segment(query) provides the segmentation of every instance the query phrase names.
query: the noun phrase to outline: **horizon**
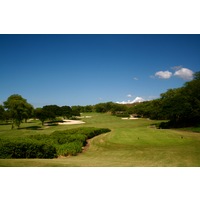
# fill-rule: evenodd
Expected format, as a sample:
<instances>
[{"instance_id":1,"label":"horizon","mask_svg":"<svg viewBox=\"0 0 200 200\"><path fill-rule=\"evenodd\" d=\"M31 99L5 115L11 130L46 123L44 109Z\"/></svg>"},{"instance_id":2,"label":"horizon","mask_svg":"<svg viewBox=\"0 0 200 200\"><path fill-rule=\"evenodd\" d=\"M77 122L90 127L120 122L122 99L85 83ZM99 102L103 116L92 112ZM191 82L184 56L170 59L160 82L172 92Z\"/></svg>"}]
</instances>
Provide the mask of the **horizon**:
<instances>
[{"instance_id":1,"label":"horizon","mask_svg":"<svg viewBox=\"0 0 200 200\"><path fill-rule=\"evenodd\" d=\"M146 101L159 98L161 93L165 93L168 89L182 87L185 82L192 80L193 74L200 70L200 35L174 34L96 34L39 34L33 35L21 34L6 35L2 34L0 37L0 52L1 56L0 63L2 76L0 82L0 103L2 104L11 94L19 94L35 107L41 107L45 105L51 105L55 104L59 106L88 105L93 105L104 102L128 103L140 98Z\"/></svg>"}]
</instances>

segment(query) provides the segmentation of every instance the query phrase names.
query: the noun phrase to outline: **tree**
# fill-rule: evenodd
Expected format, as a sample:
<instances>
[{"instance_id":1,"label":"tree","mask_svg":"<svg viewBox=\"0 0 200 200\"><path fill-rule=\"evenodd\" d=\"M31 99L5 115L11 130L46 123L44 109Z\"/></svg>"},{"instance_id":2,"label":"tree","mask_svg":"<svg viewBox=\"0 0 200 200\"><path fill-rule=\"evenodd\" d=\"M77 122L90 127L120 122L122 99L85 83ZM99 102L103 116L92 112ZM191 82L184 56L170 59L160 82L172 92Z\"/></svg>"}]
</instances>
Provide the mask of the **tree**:
<instances>
[{"instance_id":1,"label":"tree","mask_svg":"<svg viewBox=\"0 0 200 200\"><path fill-rule=\"evenodd\" d=\"M49 116L48 117L49 119L54 120L57 116L61 116L61 114L62 114L59 106L55 105L45 105L47 106L43 106L43 110L47 111L45 112L48 113Z\"/></svg>"},{"instance_id":2,"label":"tree","mask_svg":"<svg viewBox=\"0 0 200 200\"><path fill-rule=\"evenodd\" d=\"M15 125L19 128L22 121L24 119L29 117L29 113L30 114L33 107L32 105L28 103L26 99L24 99L21 95L15 94L14 94L9 97L8 97L7 101L4 102L4 106L10 114L10 115L12 122L12 129L14 128L14 124Z\"/></svg>"},{"instance_id":3,"label":"tree","mask_svg":"<svg viewBox=\"0 0 200 200\"><path fill-rule=\"evenodd\" d=\"M34 109L32 105L31 104L27 104L23 114L24 114L25 123L26 122L28 122L26 121L34 115Z\"/></svg>"},{"instance_id":4,"label":"tree","mask_svg":"<svg viewBox=\"0 0 200 200\"><path fill-rule=\"evenodd\" d=\"M3 106L1 104L0 107L0 120L4 120L4 115L5 111Z\"/></svg>"},{"instance_id":5,"label":"tree","mask_svg":"<svg viewBox=\"0 0 200 200\"><path fill-rule=\"evenodd\" d=\"M175 89L171 89L169 90L165 93L161 94L162 106L162 111L166 117L170 120L169 122L169 126L173 127L177 127L190 126L199 125L200 121L200 72L198 72L194 74L194 78L191 82L186 82L183 87Z\"/></svg>"},{"instance_id":6,"label":"tree","mask_svg":"<svg viewBox=\"0 0 200 200\"><path fill-rule=\"evenodd\" d=\"M49 118L49 112L42 108L36 108L34 111L34 113L35 117L39 119L42 123L42 127L44 125L44 121Z\"/></svg>"},{"instance_id":7,"label":"tree","mask_svg":"<svg viewBox=\"0 0 200 200\"><path fill-rule=\"evenodd\" d=\"M72 110L70 106L63 106L61 107L60 108L60 112L61 110L60 116L62 116L64 118L68 118L72 117Z\"/></svg>"},{"instance_id":8,"label":"tree","mask_svg":"<svg viewBox=\"0 0 200 200\"><path fill-rule=\"evenodd\" d=\"M87 106L83 107L82 111L85 112L93 112L93 106L91 105L85 105Z\"/></svg>"},{"instance_id":9,"label":"tree","mask_svg":"<svg viewBox=\"0 0 200 200\"><path fill-rule=\"evenodd\" d=\"M82 107L78 105L79 106L73 106L71 107L72 111L72 116L80 116L80 113L82 109Z\"/></svg>"},{"instance_id":10,"label":"tree","mask_svg":"<svg viewBox=\"0 0 200 200\"><path fill-rule=\"evenodd\" d=\"M126 113L128 113L128 109L126 105L124 105L115 103L109 104L111 103L107 104L110 105L106 108L110 109L107 111L112 111L110 112L114 115L118 113L128 114Z\"/></svg>"},{"instance_id":11,"label":"tree","mask_svg":"<svg viewBox=\"0 0 200 200\"><path fill-rule=\"evenodd\" d=\"M194 75L194 80L200 80L200 72L196 72Z\"/></svg>"},{"instance_id":12,"label":"tree","mask_svg":"<svg viewBox=\"0 0 200 200\"><path fill-rule=\"evenodd\" d=\"M185 102L185 98L182 94L182 88L178 88L176 89L170 89L166 92L161 94L162 107L161 112L165 115L167 119L169 119L175 123L178 123L179 119L180 120L184 113L183 111Z\"/></svg>"}]
</instances>

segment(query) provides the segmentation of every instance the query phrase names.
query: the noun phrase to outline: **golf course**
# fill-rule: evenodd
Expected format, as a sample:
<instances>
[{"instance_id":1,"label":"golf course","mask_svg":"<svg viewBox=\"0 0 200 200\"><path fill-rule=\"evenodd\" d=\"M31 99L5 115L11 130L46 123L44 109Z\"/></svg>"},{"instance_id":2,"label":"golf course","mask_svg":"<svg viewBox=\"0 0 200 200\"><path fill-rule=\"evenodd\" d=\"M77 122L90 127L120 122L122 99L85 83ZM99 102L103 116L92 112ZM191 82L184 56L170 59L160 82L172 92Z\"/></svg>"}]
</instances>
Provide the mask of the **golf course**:
<instances>
[{"instance_id":1,"label":"golf course","mask_svg":"<svg viewBox=\"0 0 200 200\"><path fill-rule=\"evenodd\" d=\"M26 136L41 134L48 135L56 131L61 131L83 127L108 128L112 131L104 133L87 140L87 144L80 153L75 156L58 156L57 158L49 159L40 159L36 158L32 159L0 159L0 166L3 167L79 167L150 167L193 167L200 166L200 134L189 129L159 129L155 127L160 121L143 118L135 119L124 119L112 115L108 113L91 113L81 113L81 121L86 123L76 124L48 126L42 126L40 120L30 120L26 123L22 123L20 129L11 129L11 125L5 124L0 125L0 138L3 139L22 138Z\"/></svg>"}]
</instances>

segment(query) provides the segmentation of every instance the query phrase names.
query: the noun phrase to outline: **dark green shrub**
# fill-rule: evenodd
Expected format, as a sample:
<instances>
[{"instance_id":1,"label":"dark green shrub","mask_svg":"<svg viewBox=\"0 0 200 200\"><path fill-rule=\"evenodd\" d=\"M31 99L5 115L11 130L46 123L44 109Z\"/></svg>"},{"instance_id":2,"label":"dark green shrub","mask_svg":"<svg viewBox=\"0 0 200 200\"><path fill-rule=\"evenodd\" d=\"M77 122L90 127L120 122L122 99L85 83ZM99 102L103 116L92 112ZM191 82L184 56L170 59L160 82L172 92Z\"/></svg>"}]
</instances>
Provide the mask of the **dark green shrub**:
<instances>
[{"instance_id":1,"label":"dark green shrub","mask_svg":"<svg viewBox=\"0 0 200 200\"><path fill-rule=\"evenodd\" d=\"M1 140L0 145L0 158L53 158L57 156L56 152L56 148L54 146L34 140L20 139L18 140L13 141L9 140Z\"/></svg>"},{"instance_id":2,"label":"dark green shrub","mask_svg":"<svg viewBox=\"0 0 200 200\"><path fill-rule=\"evenodd\" d=\"M56 131L49 135L43 135L41 134L29 136L23 138L19 138L15 140L0 140L0 158L53 158L58 156L56 155L65 155L63 156L72 155L76 155L82 151L82 147L87 144L87 139L89 139L100 134L105 133L110 131L110 129L104 128L85 127L81 128L71 129L63 131Z\"/></svg>"},{"instance_id":3,"label":"dark green shrub","mask_svg":"<svg viewBox=\"0 0 200 200\"><path fill-rule=\"evenodd\" d=\"M110 131L110 129L104 128L84 127L85 128L68 129L70 130L60 131L56 131L50 135L50 136L55 143L56 144L57 154L60 155L66 156L69 155L76 155L76 154L81 152L82 151L82 147L86 145L87 143L87 139L89 139L100 134L105 133Z\"/></svg>"},{"instance_id":4,"label":"dark green shrub","mask_svg":"<svg viewBox=\"0 0 200 200\"><path fill-rule=\"evenodd\" d=\"M123 114L115 114L115 116L120 117L130 117L130 114L125 113Z\"/></svg>"},{"instance_id":5,"label":"dark green shrub","mask_svg":"<svg viewBox=\"0 0 200 200\"><path fill-rule=\"evenodd\" d=\"M167 129L171 128L171 126L169 122L161 122L158 126L159 129Z\"/></svg>"}]
</instances>

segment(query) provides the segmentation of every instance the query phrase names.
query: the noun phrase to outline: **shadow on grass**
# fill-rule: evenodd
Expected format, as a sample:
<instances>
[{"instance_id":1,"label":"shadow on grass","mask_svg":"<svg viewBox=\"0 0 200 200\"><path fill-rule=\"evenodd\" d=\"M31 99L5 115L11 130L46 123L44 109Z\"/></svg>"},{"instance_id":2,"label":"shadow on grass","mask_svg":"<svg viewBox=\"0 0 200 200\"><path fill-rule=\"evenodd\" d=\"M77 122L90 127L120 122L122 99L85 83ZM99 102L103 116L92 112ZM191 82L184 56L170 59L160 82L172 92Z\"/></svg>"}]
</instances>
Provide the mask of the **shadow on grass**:
<instances>
[{"instance_id":1,"label":"shadow on grass","mask_svg":"<svg viewBox=\"0 0 200 200\"><path fill-rule=\"evenodd\" d=\"M46 124L46 126L58 126L58 124Z\"/></svg>"},{"instance_id":2,"label":"shadow on grass","mask_svg":"<svg viewBox=\"0 0 200 200\"><path fill-rule=\"evenodd\" d=\"M0 125L11 125L11 123L5 123L7 122L3 123L0 123Z\"/></svg>"},{"instance_id":3,"label":"shadow on grass","mask_svg":"<svg viewBox=\"0 0 200 200\"><path fill-rule=\"evenodd\" d=\"M33 130L42 130L44 129L40 126L28 126L30 127L17 128L20 129Z\"/></svg>"}]
</instances>

